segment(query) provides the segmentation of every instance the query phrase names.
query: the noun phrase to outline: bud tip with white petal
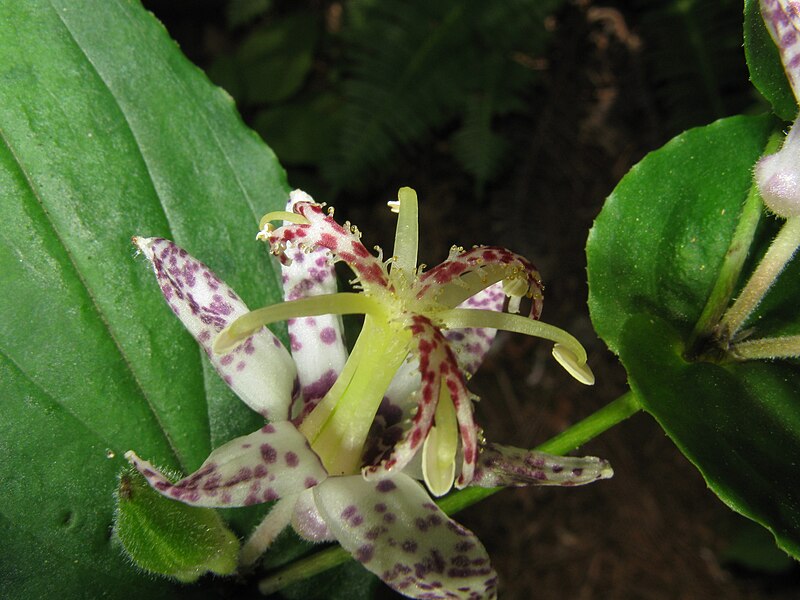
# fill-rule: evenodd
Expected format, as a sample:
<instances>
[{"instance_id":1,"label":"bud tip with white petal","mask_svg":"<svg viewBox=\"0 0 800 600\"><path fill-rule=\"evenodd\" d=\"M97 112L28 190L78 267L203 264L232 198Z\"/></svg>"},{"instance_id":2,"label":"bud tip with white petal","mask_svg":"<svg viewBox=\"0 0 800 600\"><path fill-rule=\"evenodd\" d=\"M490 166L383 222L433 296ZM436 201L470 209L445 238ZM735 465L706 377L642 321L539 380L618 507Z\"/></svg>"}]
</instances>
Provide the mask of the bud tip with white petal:
<instances>
[{"instance_id":1,"label":"bud tip with white petal","mask_svg":"<svg viewBox=\"0 0 800 600\"><path fill-rule=\"evenodd\" d=\"M774 154L766 156L759 160L755 167L754 177L763 201L769 210L780 217L787 218L800 215L800 138L800 129L793 127L787 136L780 151Z\"/></svg>"}]
</instances>

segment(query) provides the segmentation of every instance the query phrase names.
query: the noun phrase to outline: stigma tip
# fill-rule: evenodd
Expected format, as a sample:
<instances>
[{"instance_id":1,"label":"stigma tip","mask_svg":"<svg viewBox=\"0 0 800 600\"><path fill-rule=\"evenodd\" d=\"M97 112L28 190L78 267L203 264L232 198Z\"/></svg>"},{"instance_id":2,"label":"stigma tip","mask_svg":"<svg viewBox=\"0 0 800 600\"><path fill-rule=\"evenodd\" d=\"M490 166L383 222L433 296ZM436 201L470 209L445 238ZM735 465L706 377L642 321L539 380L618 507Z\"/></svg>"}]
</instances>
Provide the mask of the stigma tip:
<instances>
[{"instance_id":1,"label":"stigma tip","mask_svg":"<svg viewBox=\"0 0 800 600\"><path fill-rule=\"evenodd\" d=\"M557 361L571 376L584 385L592 385L596 382L594 375L587 363L580 364L575 354L563 344L556 343L553 348L552 352L553 356Z\"/></svg>"}]
</instances>

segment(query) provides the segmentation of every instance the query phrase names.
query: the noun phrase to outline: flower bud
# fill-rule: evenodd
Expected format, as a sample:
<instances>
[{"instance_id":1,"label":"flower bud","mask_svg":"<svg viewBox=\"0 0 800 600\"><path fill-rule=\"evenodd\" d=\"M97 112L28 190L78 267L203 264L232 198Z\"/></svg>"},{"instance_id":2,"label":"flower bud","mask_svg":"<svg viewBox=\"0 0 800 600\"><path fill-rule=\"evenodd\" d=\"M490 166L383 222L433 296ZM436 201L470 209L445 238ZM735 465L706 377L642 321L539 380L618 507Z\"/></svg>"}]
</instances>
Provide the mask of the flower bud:
<instances>
[{"instance_id":1,"label":"flower bud","mask_svg":"<svg viewBox=\"0 0 800 600\"><path fill-rule=\"evenodd\" d=\"M755 179L763 201L769 210L781 217L788 218L800 215L800 142L798 129L793 127L779 152L762 158L755 166Z\"/></svg>"},{"instance_id":2,"label":"flower bud","mask_svg":"<svg viewBox=\"0 0 800 600\"><path fill-rule=\"evenodd\" d=\"M192 582L208 571L222 575L232 574L237 566L239 541L213 509L195 507L166 498L151 488L143 477L135 470L126 470L120 477L120 483L117 495L118 504L115 516L114 533L133 563L147 571L175 578L184 583Z\"/></svg>"}]
</instances>

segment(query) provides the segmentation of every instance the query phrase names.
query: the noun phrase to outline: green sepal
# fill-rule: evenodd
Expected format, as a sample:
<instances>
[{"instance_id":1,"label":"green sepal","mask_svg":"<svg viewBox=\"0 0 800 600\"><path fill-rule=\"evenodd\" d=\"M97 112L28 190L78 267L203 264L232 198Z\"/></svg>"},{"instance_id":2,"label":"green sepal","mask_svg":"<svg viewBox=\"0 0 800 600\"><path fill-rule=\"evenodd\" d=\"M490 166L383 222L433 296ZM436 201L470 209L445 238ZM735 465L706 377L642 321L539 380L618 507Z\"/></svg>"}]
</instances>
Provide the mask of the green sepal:
<instances>
[{"instance_id":1,"label":"green sepal","mask_svg":"<svg viewBox=\"0 0 800 600\"><path fill-rule=\"evenodd\" d=\"M185 583L193 582L207 572L223 575L230 575L236 571L239 548L239 540L227 527L215 510L191 506L166 498L150 487L145 479L135 469L127 469L120 474L115 517L114 534L134 564L146 571L174 578Z\"/></svg>"}]
</instances>

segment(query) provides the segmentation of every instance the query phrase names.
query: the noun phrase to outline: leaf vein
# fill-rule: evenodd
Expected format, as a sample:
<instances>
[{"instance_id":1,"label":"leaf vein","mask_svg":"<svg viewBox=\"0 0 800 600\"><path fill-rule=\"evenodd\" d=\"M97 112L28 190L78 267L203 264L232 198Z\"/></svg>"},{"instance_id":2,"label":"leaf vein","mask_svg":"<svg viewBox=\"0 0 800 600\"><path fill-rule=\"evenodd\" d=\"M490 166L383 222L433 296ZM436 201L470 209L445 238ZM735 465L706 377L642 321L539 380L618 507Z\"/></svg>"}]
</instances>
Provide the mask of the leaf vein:
<instances>
[{"instance_id":1,"label":"leaf vein","mask_svg":"<svg viewBox=\"0 0 800 600\"><path fill-rule=\"evenodd\" d=\"M164 428L159 415L145 391L128 357L114 333L93 292L80 270L73 255L49 214L46 208L40 193L21 161L19 156L12 146L4 130L0 126L0 138L17 166L42 214L45 222L62 248L74 272L76 280L80 282L91 303L93 310L104 327L130 373L133 381L154 417L167 441L177 461L183 466L182 459L169 434Z\"/></svg>"}]
</instances>

